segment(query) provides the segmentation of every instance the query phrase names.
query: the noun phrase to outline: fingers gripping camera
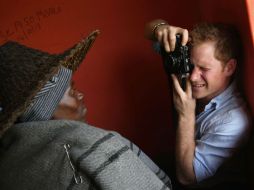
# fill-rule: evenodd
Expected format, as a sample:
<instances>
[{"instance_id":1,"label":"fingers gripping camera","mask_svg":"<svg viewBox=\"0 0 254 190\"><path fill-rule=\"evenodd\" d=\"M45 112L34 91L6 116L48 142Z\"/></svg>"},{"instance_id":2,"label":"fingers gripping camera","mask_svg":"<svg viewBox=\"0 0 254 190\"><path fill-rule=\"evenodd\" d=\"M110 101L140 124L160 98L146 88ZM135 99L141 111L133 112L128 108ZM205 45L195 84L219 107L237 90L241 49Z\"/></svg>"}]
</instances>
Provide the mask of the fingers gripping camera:
<instances>
[{"instance_id":1,"label":"fingers gripping camera","mask_svg":"<svg viewBox=\"0 0 254 190\"><path fill-rule=\"evenodd\" d=\"M170 76L170 74L175 74L181 79L182 87L185 86L185 82L186 78L193 68L193 66L190 61L190 50L188 45L186 46L182 46L181 43L181 37L178 33L178 35L176 35L176 42L175 49L173 52L169 52L169 53L165 51L164 47L161 48L161 53L163 61L164 68L168 76Z\"/></svg>"}]
</instances>

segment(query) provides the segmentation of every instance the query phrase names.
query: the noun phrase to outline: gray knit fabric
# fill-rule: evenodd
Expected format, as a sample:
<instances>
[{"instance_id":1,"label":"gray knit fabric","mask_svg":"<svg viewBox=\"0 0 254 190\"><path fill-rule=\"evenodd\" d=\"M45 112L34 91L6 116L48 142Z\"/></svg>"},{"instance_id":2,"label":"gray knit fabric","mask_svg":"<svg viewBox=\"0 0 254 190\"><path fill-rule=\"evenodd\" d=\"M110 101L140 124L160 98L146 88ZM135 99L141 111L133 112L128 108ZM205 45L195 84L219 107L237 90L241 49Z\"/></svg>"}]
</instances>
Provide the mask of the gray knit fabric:
<instances>
[{"instance_id":1,"label":"gray knit fabric","mask_svg":"<svg viewBox=\"0 0 254 190\"><path fill-rule=\"evenodd\" d=\"M72 75L72 71L62 66L61 66L57 74L52 77L37 94L33 99L31 104L30 105L18 120L20 121L18 122L37 121L42 121L51 119L53 113L63 96L70 83Z\"/></svg>"},{"instance_id":2,"label":"gray knit fabric","mask_svg":"<svg viewBox=\"0 0 254 190\"><path fill-rule=\"evenodd\" d=\"M94 189L109 190L152 190L171 189L170 181L166 182L167 185L161 180L157 176L150 168L154 167L149 159L145 163L126 145L128 141L123 140L121 136L112 133L98 128L91 127L84 123L71 121L63 121L50 120L52 121L33 122L17 124L10 128L1 140L0 153L0 189L17 190L51 190L77 189L90 190ZM157 165L154 169L158 170Z\"/></svg>"},{"instance_id":3,"label":"gray knit fabric","mask_svg":"<svg viewBox=\"0 0 254 190\"><path fill-rule=\"evenodd\" d=\"M137 155L142 162L147 166L148 166L150 170L154 172L161 181L168 186L171 186L171 182L170 179L165 172L156 165L141 149L132 142L129 140L125 138L119 134L113 131L110 132L114 134L115 135L117 135L120 140L129 147L132 152Z\"/></svg>"}]
</instances>

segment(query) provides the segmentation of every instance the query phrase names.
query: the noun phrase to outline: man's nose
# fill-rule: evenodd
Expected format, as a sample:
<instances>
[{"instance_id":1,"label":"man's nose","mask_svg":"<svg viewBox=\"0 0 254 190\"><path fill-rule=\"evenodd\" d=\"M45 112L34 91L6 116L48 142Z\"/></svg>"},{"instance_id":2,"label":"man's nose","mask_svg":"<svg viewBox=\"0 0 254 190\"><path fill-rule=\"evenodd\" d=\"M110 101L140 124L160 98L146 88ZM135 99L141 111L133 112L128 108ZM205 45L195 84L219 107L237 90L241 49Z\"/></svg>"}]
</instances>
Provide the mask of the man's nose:
<instances>
[{"instance_id":1,"label":"man's nose","mask_svg":"<svg viewBox=\"0 0 254 190\"><path fill-rule=\"evenodd\" d=\"M85 95L81 92L77 91L76 94L77 99L79 100L83 100L84 96Z\"/></svg>"},{"instance_id":2,"label":"man's nose","mask_svg":"<svg viewBox=\"0 0 254 190\"><path fill-rule=\"evenodd\" d=\"M194 66L194 67L191 73L190 78L191 81L197 81L200 77L201 74L199 69L198 68Z\"/></svg>"}]
</instances>

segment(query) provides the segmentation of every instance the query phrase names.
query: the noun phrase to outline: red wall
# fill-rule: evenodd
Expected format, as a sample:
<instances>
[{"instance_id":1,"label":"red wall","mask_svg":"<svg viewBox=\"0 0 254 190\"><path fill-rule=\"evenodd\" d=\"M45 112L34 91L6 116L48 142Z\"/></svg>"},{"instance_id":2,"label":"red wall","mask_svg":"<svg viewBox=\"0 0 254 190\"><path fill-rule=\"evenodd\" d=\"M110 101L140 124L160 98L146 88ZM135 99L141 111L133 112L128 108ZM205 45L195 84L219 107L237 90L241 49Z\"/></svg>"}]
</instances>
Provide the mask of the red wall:
<instances>
[{"instance_id":1,"label":"red wall","mask_svg":"<svg viewBox=\"0 0 254 190\"><path fill-rule=\"evenodd\" d=\"M245 67L246 71L245 79L248 95L254 96L254 90L250 81L253 80L253 43L251 35L251 27L250 22L245 1L241 0L229 0L194 0L190 1L184 0L175 1L171 0L154 1L136 0L121 1L111 0L106 1L64 0L46 0L42 1L26 0L0 1L0 43L10 39L19 41L30 46L52 52L60 52L74 43L94 29L100 29L101 33L87 57L84 63L76 73L74 79L78 88L85 93L85 102L88 108L87 122L91 124L103 128L118 131L132 140L146 151L149 155L168 154L172 149L174 134L172 124L172 105L170 99L170 90L168 90L167 78L162 67L160 57L153 52L150 42L143 38L144 23L156 18L164 18L173 24L189 28L198 21L225 21L235 23L240 29L243 36L247 58ZM253 7L251 0L245 0ZM254 107L254 99L250 103Z\"/></svg>"}]
</instances>

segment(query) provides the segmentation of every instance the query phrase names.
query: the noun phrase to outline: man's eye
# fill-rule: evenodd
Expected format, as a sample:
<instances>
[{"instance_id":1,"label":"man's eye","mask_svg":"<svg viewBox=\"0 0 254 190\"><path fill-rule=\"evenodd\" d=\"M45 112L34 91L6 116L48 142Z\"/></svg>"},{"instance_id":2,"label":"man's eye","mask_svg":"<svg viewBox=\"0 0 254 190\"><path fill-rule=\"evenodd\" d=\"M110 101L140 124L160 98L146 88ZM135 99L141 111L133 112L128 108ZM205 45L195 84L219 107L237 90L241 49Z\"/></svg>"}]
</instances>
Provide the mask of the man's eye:
<instances>
[{"instance_id":1,"label":"man's eye","mask_svg":"<svg viewBox=\"0 0 254 190\"><path fill-rule=\"evenodd\" d=\"M209 68L201 68L202 71L209 71L211 69Z\"/></svg>"}]
</instances>

